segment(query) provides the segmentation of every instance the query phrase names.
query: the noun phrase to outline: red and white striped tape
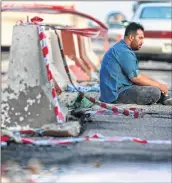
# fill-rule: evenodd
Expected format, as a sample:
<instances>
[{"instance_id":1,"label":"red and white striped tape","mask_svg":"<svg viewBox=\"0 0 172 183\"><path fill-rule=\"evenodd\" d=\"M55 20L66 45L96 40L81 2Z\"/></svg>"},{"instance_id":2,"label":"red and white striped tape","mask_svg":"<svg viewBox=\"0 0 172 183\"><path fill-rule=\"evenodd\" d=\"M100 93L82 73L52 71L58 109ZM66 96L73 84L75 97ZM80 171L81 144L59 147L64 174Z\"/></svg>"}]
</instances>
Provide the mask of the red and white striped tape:
<instances>
[{"instance_id":1,"label":"red and white striped tape","mask_svg":"<svg viewBox=\"0 0 172 183\"><path fill-rule=\"evenodd\" d=\"M46 36L44 31L44 27L39 25L38 24L39 37L40 43L42 50L44 61L45 66L46 64L46 70L48 78L48 80L50 84L52 97L53 97L53 102L55 110L56 117L57 119L57 123L63 123L65 121L64 114L63 114L61 109L60 106L58 97L56 91L53 79L53 76L51 71L49 67L48 56L49 53L47 44L46 40Z\"/></svg>"},{"instance_id":2,"label":"red and white striped tape","mask_svg":"<svg viewBox=\"0 0 172 183\"><path fill-rule=\"evenodd\" d=\"M28 138L21 138L21 142L24 144L31 144L39 146L57 145L66 145L78 142L132 142L140 144L149 144L166 145L171 145L172 143L170 140L147 140L139 138L126 136L123 137L119 136L106 137L100 134L95 134L91 136L78 137L76 138L73 137L69 138L62 138L54 139L56 138L51 138L44 140L39 140ZM1 145L3 144L5 147L5 143L3 142L8 142L9 140L10 139L5 139L7 140L1 141Z\"/></svg>"},{"instance_id":3,"label":"red and white striped tape","mask_svg":"<svg viewBox=\"0 0 172 183\"><path fill-rule=\"evenodd\" d=\"M123 116L123 114L121 113L118 112L120 111L115 111L107 109L101 109L97 110L93 110L89 111L89 110L85 112L85 116L86 118L88 113L88 117L90 117L98 115L110 115L119 116ZM141 113L143 113L143 110L142 109L130 108L128 109L131 111L137 111ZM134 117L133 114L135 113L129 113L131 114L129 115Z\"/></svg>"}]
</instances>

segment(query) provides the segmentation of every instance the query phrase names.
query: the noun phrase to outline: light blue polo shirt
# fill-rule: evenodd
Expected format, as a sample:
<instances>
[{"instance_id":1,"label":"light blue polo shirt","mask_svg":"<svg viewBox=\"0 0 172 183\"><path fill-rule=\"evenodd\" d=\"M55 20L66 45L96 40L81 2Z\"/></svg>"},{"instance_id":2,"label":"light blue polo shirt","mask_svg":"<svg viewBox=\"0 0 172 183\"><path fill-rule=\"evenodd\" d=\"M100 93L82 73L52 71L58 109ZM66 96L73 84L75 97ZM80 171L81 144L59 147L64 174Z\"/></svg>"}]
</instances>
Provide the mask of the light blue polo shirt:
<instances>
[{"instance_id":1,"label":"light blue polo shirt","mask_svg":"<svg viewBox=\"0 0 172 183\"><path fill-rule=\"evenodd\" d=\"M137 58L133 50L126 44L124 40L121 40L121 41L117 43L107 51L103 58L100 70L100 100L104 102L109 103L114 102L118 97L119 93L120 93L131 87L133 84L130 80L130 79L139 75L138 63Z\"/></svg>"}]
</instances>

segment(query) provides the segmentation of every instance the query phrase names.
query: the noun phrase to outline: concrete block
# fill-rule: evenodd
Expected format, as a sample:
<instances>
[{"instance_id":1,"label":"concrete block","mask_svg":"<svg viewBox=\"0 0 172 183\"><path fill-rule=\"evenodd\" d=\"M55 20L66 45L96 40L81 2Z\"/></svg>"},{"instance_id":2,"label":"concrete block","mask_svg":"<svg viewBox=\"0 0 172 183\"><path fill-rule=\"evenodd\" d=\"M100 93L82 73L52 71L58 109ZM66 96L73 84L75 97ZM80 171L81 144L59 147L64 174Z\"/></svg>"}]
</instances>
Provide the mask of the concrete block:
<instances>
[{"instance_id":1,"label":"concrete block","mask_svg":"<svg viewBox=\"0 0 172 183\"><path fill-rule=\"evenodd\" d=\"M47 79L47 75L45 69L45 65L43 61L42 52L41 52L37 26L33 25L21 25L17 26L14 26L12 44L10 52L9 66L8 75L8 87L3 91L2 96L2 101L1 105L2 113L1 117L2 121L1 124L4 126L13 126L17 125L24 126L29 126L35 128L41 127L42 125L52 123L56 123L56 117L52 103L52 99L50 87ZM61 106L64 114L67 115L68 111L66 107Z\"/></svg>"},{"instance_id":2,"label":"concrete block","mask_svg":"<svg viewBox=\"0 0 172 183\"><path fill-rule=\"evenodd\" d=\"M80 121L70 121L72 122L67 122L60 125L55 124L51 124L45 125L42 127L42 135L46 136L61 137L67 137L78 136L80 134L81 126L79 122Z\"/></svg>"}]
</instances>

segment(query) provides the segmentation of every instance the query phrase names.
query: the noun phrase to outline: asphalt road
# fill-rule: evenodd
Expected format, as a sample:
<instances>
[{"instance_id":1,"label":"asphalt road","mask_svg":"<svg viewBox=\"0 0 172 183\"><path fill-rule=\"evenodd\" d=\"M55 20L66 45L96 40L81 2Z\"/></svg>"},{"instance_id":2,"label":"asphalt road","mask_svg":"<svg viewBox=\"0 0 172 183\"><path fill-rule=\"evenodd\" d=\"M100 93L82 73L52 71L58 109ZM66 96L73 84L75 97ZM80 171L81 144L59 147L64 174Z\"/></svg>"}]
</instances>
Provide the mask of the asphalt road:
<instances>
[{"instance_id":1,"label":"asphalt road","mask_svg":"<svg viewBox=\"0 0 172 183\"><path fill-rule=\"evenodd\" d=\"M163 145L151 144L139 144L131 142L118 142L114 143L92 142L85 142L83 143L79 143L67 145L48 147L38 147L30 145L20 145L12 144L2 149L1 154L1 160L3 164L8 160L16 160L21 165L25 166L30 158L37 158L42 162L45 168L54 167L62 167L65 172L59 176L58 174L59 179L55 178L60 182L70 182L70 180L76 182L93 181L102 182L106 181L117 182L171 182L171 167L172 149L171 145L161 144ZM147 118L138 119L124 118L121 117L117 118L110 116L98 116L92 119L94 121L87 123L87 127L82 136L91 135L95 133L99 133L105 136L122 136L120 137L128 136L141 138L149 140L172 140L172 119L164 118L157 118L148 116ZM155 79L167 83L172 90L171 79L171 71L156 71L159 63L154 62L150 62L153 71L143 71ZM172 108L168 106L160 106L156 105L153 111L157 111L161 109L165 111L172 111ZM8 53L3 55L3 59L8 59ZM97 161L100 165L98 169L94 166ZM148 176L144 179L142 179L143 176ZM3 83L7 82L4 78ZM115 175L113 171L117 172ZM162 68L162 65L158 66ZM171 68L171 65L167 66ZM135 174L137 169L137 175Z\"/></svg>"}]
</instances>

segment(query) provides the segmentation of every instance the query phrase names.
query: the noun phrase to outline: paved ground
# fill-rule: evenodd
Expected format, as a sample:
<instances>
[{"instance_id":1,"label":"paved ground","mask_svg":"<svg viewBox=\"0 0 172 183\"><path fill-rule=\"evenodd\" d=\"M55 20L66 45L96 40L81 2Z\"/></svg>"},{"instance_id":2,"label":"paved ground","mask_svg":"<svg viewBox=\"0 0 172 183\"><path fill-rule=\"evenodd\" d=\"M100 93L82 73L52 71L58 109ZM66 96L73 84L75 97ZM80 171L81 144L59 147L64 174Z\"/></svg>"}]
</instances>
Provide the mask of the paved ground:
<instances>
[{"instance_id":1,"label":"paved ground","mask_svg":"<svg viewBox=\"0 0 172 183\"><path fill-rule=\"evenodd\" d=\"M131 142L112 143L94 142L85 142L83 143L78 143L70 145L51 147L37 147L30 145L18 145L12 144L8 147L2 148L2 163L4 163L8 160L16 160L21 165L26 165L29 159L36 158L40 160L45 166L45 168L52 167L63 167L64 172L58 182L69 182L70 180L84 182L83 178L90 182L94 180L100 182L99 176L104 174L104 178L101 179L101 182L114 180L114 182L122 181L124 182L131 181L142 182L142 176L149 176L152 178L148 178L143 182L170 182L171 165L170 165L172 156L171 155L172 150L171 145L142 144L138 144ZM156 105L154 106L143 106L145 110L150 111L159 112L167 115L163 115L155 117L147 116L141 119L135 119L119 117L117 118L110 116L97 116L92 118L92 122L87 123L87 127L82 136L89 135L96 133L100 133L105 136L126 136L137 137L149 140L171 140L172 134L172 122L169 114L172 110L169 106ZM147 71L145 72L154 78L162 81L168 84L171 90L171 71ZM100 167L94 171L94 177L91 173L94 166ZM8 54L3 55L3 59L8 59ZM138 177L136 177L135 172L136 168L138 172ZM113 171L118 172L114 177ZM101 166L94 165L98 162ZM157 167L161 170L156 171ZM93 178L88 179L89 175ZM68 175L68 180L66 179L66 175ZM150 66L154 67L154 63ZM81 177L77 179L78 175ZM120 174L122 178L119 177ZM145 171L149 169L149 171Z\"/></svg>"}]
</instances>

